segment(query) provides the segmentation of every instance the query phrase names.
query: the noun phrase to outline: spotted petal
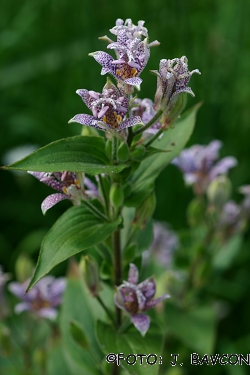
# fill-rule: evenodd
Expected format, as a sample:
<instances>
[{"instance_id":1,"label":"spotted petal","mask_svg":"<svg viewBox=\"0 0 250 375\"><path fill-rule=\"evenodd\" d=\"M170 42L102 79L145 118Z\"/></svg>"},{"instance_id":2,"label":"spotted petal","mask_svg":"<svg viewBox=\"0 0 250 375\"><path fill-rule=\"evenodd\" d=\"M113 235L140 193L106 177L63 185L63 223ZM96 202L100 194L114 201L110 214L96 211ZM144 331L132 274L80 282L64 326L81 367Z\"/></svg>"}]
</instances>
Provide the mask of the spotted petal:
<instances>
[{"instance_id":1,"label":"spotted petal","mask_svg":"<svg viewBox=\"0 0 250 375\"><path fill-rule=\"evenodd\" d=\"M137 330L139 330L143 337L145 335L149 328L150 323L150 319L147 315L141 314L137 314L132 316L131 315L131 320Z\"/></svg>"},{"instance_id":2,"label":"spotted petal","mask_svg":"<svg viewBox=\"0 0 250 375\"><path fill-rule=\"evenodd\" d=\"M132 263L131 262L128 276L128 282L133 284L137 284L138 283L139 275L138 268Z\"/></svg>"},{"instance_id":3,"label":"spotted petal","mask_svg":"<svg viewBox=\"0 0 250 375\"><path fill-rule=\"evenodd\" d=\"M145 307L144 306L144 311L145 311L154 307L158 304L163 300L167 298L170 298L170 295L166 294L164 294L164 295L158 298L153 300L147 301Z\"/></svg>"},{"instance_id":4,"label":"spotted petal","mask_svg":"<svg viewBox=\"0 0 250 375\"><path fill-rule=\"evenodd\" d=\"M90 126L100 130L105 130L101 125L102 122L97 121L95 117L90 115L84 114L76 114L70 121L69 119L69 123L75 122L79 123L83 125Z\"/></svg>"},{"instance_id":5,"label":"spotted petal","mask_svg":"<svg viewBox=\"0 0 250 375\"><path fill-rule=\"evenodd\" d=\"M101 51L97 51L89 55L92 56L93 56L96 61L102 66L105 72L106 73L102 73L105 74L108 72L116 76L115 70L115 66L111 63L115 60L114 59L112 56L105 52Z\"/></svg>"},{"instance_id":6,"label":"spotted petal","mask_svg":"<svg viewBox=\"0 0 250 375\"><path fill-rule=\"evenodd\" d=\"M122 122L120 126L119 125L119 130L129 127L136 125L144 125L144 123L142 121L140 116L136 116L129 118Z\"/></svg>"},{"instance_id":7,"label":"spotted petal","mask_svg":"<svg viewBox=\"0 0 250 375\"><path fill-rule=\"evenodd\" d=\"M49 209L59 202L66 199L69 199L69 197L64 194L57 193L55 194L49 195L42 203L41 208L44 216L48 209Z\"/></svg>"}]
</instances>

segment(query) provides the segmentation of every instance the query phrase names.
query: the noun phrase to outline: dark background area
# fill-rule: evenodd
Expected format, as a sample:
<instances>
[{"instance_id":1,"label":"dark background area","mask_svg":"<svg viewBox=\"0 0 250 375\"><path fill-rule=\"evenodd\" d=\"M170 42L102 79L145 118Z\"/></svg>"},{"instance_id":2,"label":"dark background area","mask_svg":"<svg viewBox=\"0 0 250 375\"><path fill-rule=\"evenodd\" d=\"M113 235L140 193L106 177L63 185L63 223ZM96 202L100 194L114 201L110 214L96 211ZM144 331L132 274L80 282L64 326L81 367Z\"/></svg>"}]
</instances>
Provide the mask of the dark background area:
<instances>
[{"instance_id":1,"label":"dark background area","mask_svg":"<svg viewBox=\"0 0 250 375\"><path fill-rule=\"evenodd\" d=\"M83 88L101 91L106 79L100 75L100 67L87 53L106 49L106 43L97 39L106 34L111 37L109 29L113 27L117 18L132 18L133 22L145 19L151 42L156 39L162 43L159 47L151 49L151 58L141 76L143 82L139 96L153 99L156 85L156 78L147 72L151 69L158 69L160 59L188 56L190 70L198 68L203 75L193 75L190 84L197 97L188 99L187 109L202 100L203 105L199 111L195 130L189 144L206 144L215 138L223 141L221 156L234 155L240 164L230 172L234 190L233 196L236 201L240 198L236 188L243 184L250 184L249 158L250 154L250 104L250 35L249 31L250 5L249 0L143 0L109 1L95 0L0 0L0 165L6 164L6 153L16 147L26 145L41 146L58 139L79 134L81 125L66 123L76 114L85 112L86 108L75 93L76 89ZM52 191L27 174L2 171L0 175L0 264L13 271L14 260L20 251L35 252L35 259L43 235L70 203L62 202L47 213L46 218L41 214L40 203ZM169 166L158 179L156 184L157 202L155 219L168 221L177 230L186 226L186 207L192 196L191 189L185 189L181 174L175 167ZM250 295L248 289L232 313L236 325L239 311L250 311L243 299ZM231 340L237 339L237 329L231 327ZM222 334L227 330L226 322L222 327Z\"/></svg>"}]
</instances>

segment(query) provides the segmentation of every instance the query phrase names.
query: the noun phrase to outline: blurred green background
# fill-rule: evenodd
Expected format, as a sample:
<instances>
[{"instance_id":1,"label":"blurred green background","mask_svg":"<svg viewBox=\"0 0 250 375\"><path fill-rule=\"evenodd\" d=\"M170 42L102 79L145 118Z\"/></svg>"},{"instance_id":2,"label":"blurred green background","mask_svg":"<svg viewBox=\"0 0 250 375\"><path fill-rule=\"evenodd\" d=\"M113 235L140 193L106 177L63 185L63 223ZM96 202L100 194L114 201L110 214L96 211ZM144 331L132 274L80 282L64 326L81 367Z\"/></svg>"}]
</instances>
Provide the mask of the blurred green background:
<instances>
[{"instance_id":1,"label":"blurred green background","mask_svg":"<svg viewBox=\"0 0 250 375\"><path fill-rule=\"evenodd\" d=\"M202 72L201 76L193 75L190 84L197 97L188 99L188 108L200 101L205 102L199 111L195 132L190 141L190 145L195 143L206 144L213 139L223 140L222 156L233 155L238 159L240 165L229 173L234 187L234 198L238 200L237 186L250 183L249 157L250 127L250 31L249 27L250 11L250 0L128 0L119 2L98 0L0 0L0 98L0 165L10 162L6 155L11 149L26 145L31 148L44 145L57 139L79 134L81 125L67 123L72 116L87 109L75 93L76 89L83 88L101 91L107 77L100 76L100 66L87 54L97 50L105 50L106 46L98 37L107 34L117 18L132 18L133 22L145 19L151 41L158 39L161 43L160 47L152 48L150 61L141 76L143 80L139 96L153 99L157 80L147 70L158 68L160 58L188 57L190 70L197 68ZM52 191L28 175L2 171L0 175L1 186L0 203L0 263L11 271L18 253L23 251L32 252L37 251L43 235L70 203L62 202L44 217L40 209L41 202ZM154 218L170 222L175 230L186 226L185 209L192 196L191 190L185 189L181 174L175 167L169 166L157 180L157 206ZM232 340L237 339L237 329L231 325L238 320L238 311L250 312L250 306L244 302L249 293L249 287L234 306L235 310L229 328L221 327ZM250 325L245 328L250 338ZM249 256L245 266L249 268Z\"/></svg>"}]
</instances>

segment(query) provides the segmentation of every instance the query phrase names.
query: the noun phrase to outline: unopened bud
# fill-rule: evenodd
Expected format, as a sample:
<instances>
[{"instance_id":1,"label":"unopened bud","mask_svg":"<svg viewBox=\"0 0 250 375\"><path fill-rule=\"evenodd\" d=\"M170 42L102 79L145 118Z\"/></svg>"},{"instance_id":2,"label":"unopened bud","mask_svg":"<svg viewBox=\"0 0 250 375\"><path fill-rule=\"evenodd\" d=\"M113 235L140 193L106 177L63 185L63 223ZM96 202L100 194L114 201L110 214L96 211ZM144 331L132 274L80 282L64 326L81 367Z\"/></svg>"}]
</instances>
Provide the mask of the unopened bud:
<instances>
[{"instance_id":1,"label":"unopened bud","mask_svg":"<svg viewBox=\"0 0 250 375\"><path fill-rule=\"evenodd\" d=\"M80 270L82 274L87 287L92 295L92 296L96 297L101 289L102 289L100 282L99 276L99 272L97 264L93 258L88 255L89 256L83 256L81 259L79 266Z\"/></svg>"},{"instance_id":2,"label":"unopened bud","mask_svg":"<svg viewBox=\"0 0 250 375\"><path fill-rule=\"evenodd\" d=\"M211 181L207 189L207 195L209 202L213 205L218 208L220 208L227 202L230 197L231 193L231 183L227 176L223 175L216 177L215 179Z\"/></svg>"},{"instance_id":3,"label":"unopened bud","mask_svg":"<svg viewBox=\"0 0 250 375\"><path fill-rule=\"evenodd\" d=\"M194 226L198 225L199 224L204 220L205 210L205 206L203 202L198 198L194 198L189 204L187 208L187 217L189 225Z\"/></svg>"},{"instance_id":4,"label":"unopened bud","mask_svg":"<svg viewBox=\"0 0 250 375\"><path fill-rule=\"evenodd\" d=\"M134 218L133 223L136 226L142 229L144 229L147 222L151 217L154 211L156 203L156 199L154 193L151 193L136 209Z\"/></svg>"},{"instance_id":5,"label":"unopened bud","mask_svg":"<svg viewBox=\"0 0 250 375\"><path fill-rule=\"evenodd\" d=\"M132 159L137 161L141 161L143 157L145 154L146 150L145 146L141 145L138 145L131 153L130 155Z\"/></svg>"},{"instance_id":6,"label":"unopened bud","mask_svg":"<svg viewBox=\"0 0 250 375\"><path fill-rule=\"evenodd\" d=\"M128 160L129 156L129 148L127 144L128 143L123 142L119 145L118 149L118 153L117 153L119 161L124 162Z\"/></svg>"},{"instance_id":7,"label":"unopened bud","mask_svg":"<svg viewBox=\"0 0 250 375\"><path fill-rule=\"evenodd\" d=\"M22 283L23 282L27 280L27 279L31 277L34 267L35 266L32 260L26 255L24 254L20 254L16 261L15 268L17 280Z\"/></svg>"},{"instance_id":8,"label":"unopened bud","mask_svg":"<svg viewBox=\"0 0 250 375\"><path fill-rule=\"evenodd\" d=\"M86 136L99 136L98 132L95 128L88 126L83 126L82 130L81 135Z\"/></svg>"},{"instance_id":9,"label":"unopened bud","mask_svg":"<svg viewBox=\"0 0 250 375\"><path fill-rule=\"evenodd\" d=\"M112 158L112 141L111 139L107 139L105 146L105 152L107 157L111 160Z\"/></svg>"},{"instance_id":10,"label":"unopened bud","mask_svg":"<svg viewBox=\"0 0 250 375\"><path fill-rule=\"evenodd\" d=\"M117 183L113 183L110 189L110 200L113 207L118 208L123 204L124 196L122 187Z\"/></svg>"},{"instance_id":11,"label":"unopened bud","mask_svg":"<svg viewBox=\"0 0 250 375\"><path fill-rule=\"evenodd\" d=\"M168 105L166 109L162 108L163 112L166 113L165 117L163 113L162 119L163 117L164 121L162 127L165 131L166 130L170 127L168 126L173 126L176 121L184 109L186 105L187 99L187 94L185 93L180 93L180 94L173 98Z\"/></svg>"}]
</instances>

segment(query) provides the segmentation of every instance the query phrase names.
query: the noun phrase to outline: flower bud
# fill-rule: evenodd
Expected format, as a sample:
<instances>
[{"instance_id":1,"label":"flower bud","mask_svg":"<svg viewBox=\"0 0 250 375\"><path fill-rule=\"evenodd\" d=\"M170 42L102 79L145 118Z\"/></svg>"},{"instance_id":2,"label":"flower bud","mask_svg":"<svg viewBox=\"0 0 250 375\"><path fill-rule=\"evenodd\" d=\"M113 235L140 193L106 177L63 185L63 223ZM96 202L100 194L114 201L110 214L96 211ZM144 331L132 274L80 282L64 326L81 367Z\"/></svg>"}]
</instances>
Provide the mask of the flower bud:
<instances>
[{"instance_id":1,"label":"flower bud","mask_svg":"<svg viewBox=\"0 0 250 375\"><path fill-rule=\"evenodd\" d=\"M186 105L187 99L187 94L185 93L181 93L172 99L167 109L167 113L165 117L163 113L162 117L164 120L162 127L162 129L167 130L170 126L174 126L174 124L177 119L184 109Z\"/></svg>"},{"instance_id":2,"label":"flower bud","mask_svg":"<svg viewBox=\"0 0 250 375\"><path fill-rule=\"evenodd\" d=\"M83 276L85 282L89 290L93 297L96 297L101 289L102 289L100 282L99 276L99 272L97 264L93 258L88 255L89 256L85 256L81 257L81 260L79 266L81 272Z\"/></svg>"},{"instance_id":3,"label":"flower bud","mask_svg":"<svg viewBox=\"0 0 250 375\"><path fill-rule=\"evenodd\" d=\"M113 183L110 190L110 195L109 195L111 203L113 207L118 208L123 204L124 196L123 191L121 187L118 183Z\"/></svg>"},{"instance_id":4,"label":"flower bud","mask_svg":"<svg viewBox=\"0 0 250 375\"><path fill-rule=\"evenodd\" d=\"M109 139L106 141L105 148L105 152L107 157L111 160L112 158L112 141L113 140Z\"/></svg>"},{"instance_id":5,"label":"flower bud","mask_svg":"<svg viewBox=\"0 0 250 375\"><path fill-rule=\"evenodd\" d=\"M198 198L194 198L189 204L187 208L187 216L188 222L190 226L195 226L199 224L204 220L205 210L205 206L203 202Z\"/></svg>"},{"instance_id":6,"label":"flower bud","mask_svg":"<svg viewBox=\"0 0 250 375\"><path fill-rule=\"evenodd\" d=\"M154 193L151 193L136 209L134 218L133 223L133 224L141 229L144 229L147 222L151 217L154 211L156 203L156 199Z\"/></svg>"},{"instance_id":7,"label":"flower bud","mask_svg":"<svg viewBox=\"0 0 250 375\"><path fill-rule=\"evenodd\" d=\"M136 147L131 153L131 155L130 153L132 159L137 161L141 161L146 151L145 146L141 145L137 146Z\"/></svg>"},{"instance_id":8,"label":"flower bud","mask_svg":"<svg viewBox=\"0 0 250 375\"><path fill-rule=\"evenodd\" d=\"M210 183L207 189L207 195L209 202L213 205L218 208L221 208L228 200L231 194L231 183L229 179L224 175L220 175L210 182Z\"/></svg>"},{"instance_id":9,"label":"flower bud","mask_svg":"<svg viewBox=\"0 0 250 375\"><path fill-rule=\"evenodd\" d=\"M23 282L29 278L31 277L34 267L33 261L26 255L25 254L21 254L17 259L15 266L16 276L18 281L22 283Z\"/></svg>"},{"instance_id":10,"label":"flower bud","mask_svg":"<svg viewBox=\"0 0 250 375\"><path fill-rule=\"evenodd\" d=\"M117 154L119 161L124 162L128 160L129 156L129 149L127 143L123 142L119 145Z\"/></svg>"}]
</instances>

